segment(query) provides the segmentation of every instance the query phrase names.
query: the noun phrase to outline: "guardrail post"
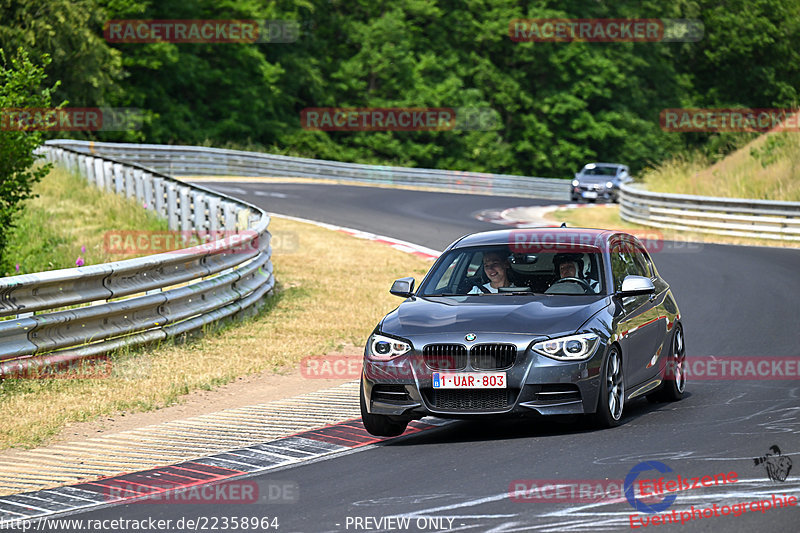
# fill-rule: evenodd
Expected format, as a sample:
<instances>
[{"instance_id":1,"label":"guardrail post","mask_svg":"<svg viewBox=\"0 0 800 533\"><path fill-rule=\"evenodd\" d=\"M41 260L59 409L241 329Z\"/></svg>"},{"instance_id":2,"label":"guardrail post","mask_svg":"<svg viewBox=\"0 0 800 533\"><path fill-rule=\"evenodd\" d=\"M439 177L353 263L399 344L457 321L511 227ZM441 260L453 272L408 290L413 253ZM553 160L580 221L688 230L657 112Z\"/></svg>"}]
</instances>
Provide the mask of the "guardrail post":
<instances>
[{"instance_id":1,"label":"guardrail post","mask_svg":"<svg viewBox=\"0 0 800 533\"><path fill-rule=\"evenodd\" d=\"M144 197L142 201L144 209L153 210L153 174L146 172L144 172L142 177L144 193Z\"/></svg>"},{"instance_id":2,"label":"guardrail post","mask_svg":"<svg viewBox=\"0 0 800 533\"><path fill-rule=\"evenodd\" d=\"M86 168L87 168L85 160L85 156L81 155L76 155L76 173L82 178L86 179Z\"/></svg>"},{"instance_id":3,"label":"guardrail post","mask_svg":"<svg viewBox=\"0 0 800 533\"><path fill-rule=\"evenodd\" d=\"M244 231L249 229L249 225L251 209L240 209L237 214L237 231Z\"/></svg>"},{"instance_id":4,"label":"guardrail post","mask_svg":"<svg viewBox=\"0 0 800 533\"><path fill-rule=\"evenodd\" d=\"M114 188L114 184L113 163L108 161L103 161L103 191L109 191Z\"/></svg>"},{"instance_id":5,"label":"guardrail post","mask_svg":"<svg viewBox=\"0 0 800 533\"><path fill-rule=\"evenodd\" d=\"M159 177L153 178L154 200L154 209L159 216L164 217L167 215L165 207L165 200L164 179Z\"/></svg>"},{"instance_id":6,"label":"guardrail post","mask_svg":"<svg viewBox=\"0 0 800 533\"><path fill-rule=\"evenodd\" d=\"M92 184L102 191L105 187L104 182L105 182L104 167L104 160L101 158L95 158L94 163L94 170L95 182Z\"/></svg>"},{"instance_id":7,"label":"guardrail post","mask_svg":"<svg viewBox=\"0 0 800 533\"><path fill-rule=\"evenodd\" d=\"M171 231L177 231L179 228L179 212L177 188L174 183L168 183L166 186L167 202L166 206L167 212L168 229Z\"/></svg>"},{"instance_id":8,"label":"guardrail post","mask_svg":"<svg viewBox=\"0 0 800 533\"><path fill-rule=\"evenodd\" d=\"M123 168L125 189L125 194L127 198L134 198L136 193L135 186L134 175L134 171L133 167L126 166Z\"/></svg>"},{"instance_id":9,"label":"guardrail post","mask_svg":"<svg viewBox=\"0 0 800 533\"><path fill-rule=\"evenodd\" d=\"M144 195L143 172L141 169L134 168L133 173L135 185L135 193L137 201L141 204L144 200L145 194Z\"/></svg>"},{"instance_id":10,"label":"guardrail post","mask_svg":"<svg viewBox=\"0 0 800 533\"><path fill-rule=\"evenodd\" d=\"M236 230L237 215L236 214L236 205L230 202L223 202L223 207L225 230L228 232L235 232Z\"/></svg>"},{"instance_id":11,"label":"guardrail post","mask_svg":"<svg viewBox=\"0 0 800 533\"><path fill-rule=\"evenodd\" d=\"M93 185L96 183L94 169L94 157L90 156L86 156L84 160L86 171L86 178L89 184Z\"/></svg>"},{"instance_id":12,"label":"guardrail post","mask_svg":"<svg viewBox=\"0 0 800 533\"><path fill-rule=\"evenodd\" d=\"M205 195L201 193L192 191L193 218L194 222L194 230L197 232L201 232L207 229L206 216L206 208Z\"/></svg>"},{"instance_id":13,"label":"guardrail post","mask_svg":"<svg viewBox=\"0 0 800 533\"><path fill-rule=\"evenodd\" d=\"M123 169L123 165L118 163L114 163L113 165L114 187L114 191L118 194L122 194L125 189Z\"/></svg>"},{"instance_id":14,"label":"guardrail post","mask_svg":"<svg viewBox=\"0 0 800 533\"><path fill-rule=\"evenodd\" d=\"M183 186L179 188L180 208L180 229L185 235L192 230L191 207L190 191L189 187Z\"/></svg>"},{"instance_id":15,"label":"guardrail post","mask_svg":"<svg viewBox=\"0 0 800 533\"><path fill-rule=\"evenodd\" d=\"M209 231L215 234L220 230L220 199L216 197L209 197L207 201L208 211Z\"/></svg>"}]
</instances>

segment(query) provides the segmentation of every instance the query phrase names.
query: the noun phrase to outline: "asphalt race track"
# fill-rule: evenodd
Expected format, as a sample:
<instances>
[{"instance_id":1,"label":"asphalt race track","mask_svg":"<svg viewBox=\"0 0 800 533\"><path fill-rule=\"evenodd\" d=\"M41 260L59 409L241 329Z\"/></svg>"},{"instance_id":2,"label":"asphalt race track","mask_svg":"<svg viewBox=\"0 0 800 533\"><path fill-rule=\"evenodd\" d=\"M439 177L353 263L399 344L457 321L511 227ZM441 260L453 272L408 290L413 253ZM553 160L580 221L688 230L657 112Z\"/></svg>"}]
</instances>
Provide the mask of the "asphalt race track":
<instances>
[{"instance_id":1,"label":"asphalt race track","mask_svg":"<svg viewBox=\"0 0 800 533\"><path fill-rule=\"evenodd\" d=\"M690 380L685 399L674 404L650 404L642 399L626 404L624 425L610 430L592 430L580 422L527 419L487 422L458 420L435 429L360 448L348 453L252 477L261 486L290 482L299 489L296 502L252 505L126 504L71 516L86 519L159 519L245 517L278 517L279 531L618 531L631 530L630 515L640 520L654 515L637 513L624 497L574 503L550 492L513 502L508 493L520 480L586 480L620 482L642 461L660 461L684 478L737 472L737 482L682 491L666 512L700 510L786 496L800 497L800 388L797 380ZM664 249L652 254L661 275L671 283L682 313L689 358L700 356L735 357L800 356L800 250L677 243L666 243ZM519 198L481 196L319 184L227 183L219 190L248 200L270 211L378 233L440 250L461 234L500 227L473 219L472 214L482 209L548 204ZM798 531L798 507L759 510L748 505L744 514L701 518L684 524L650 525L646 531ZM795 463L784 481L768 479L767 464L778 464L784 473L791 462ZM756 466L754 459L766 455L774 444L783 452ZM640 474L640 479L662 476L653 470Z\"/></svg>"}]
</instances>

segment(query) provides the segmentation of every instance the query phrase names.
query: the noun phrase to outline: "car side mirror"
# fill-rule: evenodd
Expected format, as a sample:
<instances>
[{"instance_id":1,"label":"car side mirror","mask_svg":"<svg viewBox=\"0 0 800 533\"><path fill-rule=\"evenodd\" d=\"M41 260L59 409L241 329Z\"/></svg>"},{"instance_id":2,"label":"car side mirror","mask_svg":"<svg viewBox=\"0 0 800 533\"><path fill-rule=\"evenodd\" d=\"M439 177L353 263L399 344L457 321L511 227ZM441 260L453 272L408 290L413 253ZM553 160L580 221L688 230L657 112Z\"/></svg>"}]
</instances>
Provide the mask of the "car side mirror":
<instances>
[{"instance_id":1,"label":"car side mirror","mask_svg":"<svg viewBox=\"0 0 800 533\"><path fill-rule=\"evenodd\" d=\"M655 291L655 287L651 279L643 276L629 275L624 278L621 289L615 294L620 297L626 297L653 294Z\"/></svg>"},{"instance_id":2,"label":"car side mirror","mask_svg":"<svg viewBox=\"0 0 800 533\"><path fill-rule=\"evenodd\" d=\"M395 280L389 292L394 295L406 298L412 296L414 290L415 280L413 277L406 277Z\"/></svg>"}]
</instances>

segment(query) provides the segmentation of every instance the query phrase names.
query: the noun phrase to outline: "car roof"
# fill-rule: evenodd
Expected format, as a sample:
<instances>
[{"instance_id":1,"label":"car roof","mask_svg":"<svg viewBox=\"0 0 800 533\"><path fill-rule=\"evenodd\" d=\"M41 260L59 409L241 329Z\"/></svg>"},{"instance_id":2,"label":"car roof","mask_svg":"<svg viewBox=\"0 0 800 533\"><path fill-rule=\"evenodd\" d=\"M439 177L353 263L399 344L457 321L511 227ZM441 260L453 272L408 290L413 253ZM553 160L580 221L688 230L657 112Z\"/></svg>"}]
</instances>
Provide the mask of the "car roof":
<instances>
[{"instance_id":1,"label":"car roof","mask_svg":"<svg viewBox=\"0 0 800 533\"><path fill-rule=\"evenodd\" d=\"M463 237L452 244L450 248L459 248L486 245L507 245L519 241L520 235L524 235L525 242L559 242L592 243L603 242L611 236L622 232L610 230L582 228L543 227L541 228L523 228L494 230L470 234Z\"/></svg>"}]
</instances>

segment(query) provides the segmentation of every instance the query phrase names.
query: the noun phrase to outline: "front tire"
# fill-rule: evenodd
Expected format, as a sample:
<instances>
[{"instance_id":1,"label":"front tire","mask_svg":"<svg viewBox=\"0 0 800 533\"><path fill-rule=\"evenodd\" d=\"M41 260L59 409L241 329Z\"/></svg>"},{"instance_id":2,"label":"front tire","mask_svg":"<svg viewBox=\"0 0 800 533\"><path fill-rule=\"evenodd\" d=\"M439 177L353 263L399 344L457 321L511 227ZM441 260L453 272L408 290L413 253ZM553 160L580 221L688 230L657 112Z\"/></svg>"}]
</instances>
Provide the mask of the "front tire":
<instances>
[{"instance_id":1,"label":"front tire","mask_svg":"<svg viewBox=\"0 0 800 533\"><path fill-rule=\"evenodd\" d=\"M616 346L611 346L601 374L600 393L597 409L593 417L596 425L603 428L608 428L617 426L621 423L623 412L625 396L625 390L622 359L620 351Z\"/></svg>"},{"instance_id":2,"label":"front tire","mask_svg":"<svg viewBox=\"0 0 800 533\"><path fill-rule=\"evenodd\" d=\"M409 421L398 421L386 415L382 415L372 414L367 411L363 385L360 388L360 406L362 421L365 428L371 435L386 437L393 437L401 435L406 429Z\"/></svg>"}]
</instances>

